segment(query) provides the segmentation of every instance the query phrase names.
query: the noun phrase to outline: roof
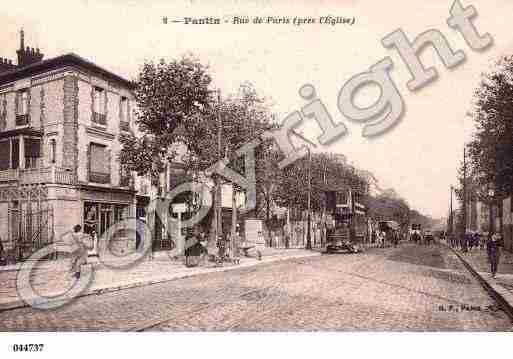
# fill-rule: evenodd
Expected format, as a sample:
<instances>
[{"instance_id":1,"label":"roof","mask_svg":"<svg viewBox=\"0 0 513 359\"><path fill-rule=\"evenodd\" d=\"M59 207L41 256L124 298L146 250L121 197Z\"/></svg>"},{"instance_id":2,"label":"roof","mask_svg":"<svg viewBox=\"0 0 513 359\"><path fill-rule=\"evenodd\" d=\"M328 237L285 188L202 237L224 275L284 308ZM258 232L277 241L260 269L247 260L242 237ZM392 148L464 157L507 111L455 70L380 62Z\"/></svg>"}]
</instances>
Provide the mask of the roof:
<instances>
[{"instance_id":1,"label":"roof","mask_svg":"<svg viewBox=\"0 0 513 359\"><path fill-rule=\"evenodd\" d=\"M114 73L99 66L94 63L79 56L73 53L70 53L41 61L0 74L0 85L2 85L16 80L46 72L50 70L54 70L66 66L76 66L101 75L110 80L115 81L131 89L135 87L134 83Z\"/></svg>"}]
</instances>

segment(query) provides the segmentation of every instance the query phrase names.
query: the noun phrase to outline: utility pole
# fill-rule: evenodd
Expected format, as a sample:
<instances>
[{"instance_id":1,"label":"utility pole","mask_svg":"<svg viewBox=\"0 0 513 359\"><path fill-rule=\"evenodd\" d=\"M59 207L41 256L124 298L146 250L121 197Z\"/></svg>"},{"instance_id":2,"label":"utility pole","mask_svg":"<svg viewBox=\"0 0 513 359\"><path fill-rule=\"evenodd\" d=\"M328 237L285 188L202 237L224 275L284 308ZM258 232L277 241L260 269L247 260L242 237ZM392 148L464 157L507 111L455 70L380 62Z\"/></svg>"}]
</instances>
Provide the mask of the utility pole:
<instances>
[{"instance_id":1,"label":"utility pole","mask_svg":"<svg viewBox=\"0 0 513 359\"><path fill-rule=\"evenodd\" d=\"M464 224L464 230L466 233L467 225L467 188L466 184L467 180L466 179L466 149L464 146L463 159L463 206L464 214L463 212Z\"/></svg>"},{"instance_id":2,"label":"utility pole","mask_svg":"<svg viewBox=\"0 0 513 359\"><path fill-rule=\"evenodd\" d=\"M220 236L222 232L221 203L221 180L218 174L215 178L215 197L214 204L215 202L213 223L214 235L214 241L213 246L217 248L218 241ZM221 94L220 89L217 89L217 98L218 102L217 111L217 147L218 160L221 160L222 156L221 142L222 130L221 107Z\"/></svg>"},{"instance_id":3,"label":"utility pole","mask_svg":"<svg viewBox=\"0 0 513 359\"><path fill-rule=\"evenodd\" d=\"M466 231L467 227L467 193L466 164L466 147L464 144L463 159L463 239L464 247L465 253L467 250L467 244L465 240Z\"/></svg>"},{"instance_id":4,"label":"utility pole","mask_svg":"<svg viewBox=\"0 0 513 359\"><path fill-rule=\"evenodd\" d=\"M452 235L453 233L453 211L453 188L451 184L450 189L450 206L449 223L450 227L449 228L449 233L447 234Z\"/></svg>"},{"instance_id":5,"label":"utility pole","mask_svg":"<svg viewBox=\"0 0 513 359\"><path fill-rule=\"evenodd\" d=\"M308 209L307 226L307 238L306 249L312 249L311 234L311 151L309 147L307 147L308 149L308 192L307 205Z\"/></svg>"}]
</instances>

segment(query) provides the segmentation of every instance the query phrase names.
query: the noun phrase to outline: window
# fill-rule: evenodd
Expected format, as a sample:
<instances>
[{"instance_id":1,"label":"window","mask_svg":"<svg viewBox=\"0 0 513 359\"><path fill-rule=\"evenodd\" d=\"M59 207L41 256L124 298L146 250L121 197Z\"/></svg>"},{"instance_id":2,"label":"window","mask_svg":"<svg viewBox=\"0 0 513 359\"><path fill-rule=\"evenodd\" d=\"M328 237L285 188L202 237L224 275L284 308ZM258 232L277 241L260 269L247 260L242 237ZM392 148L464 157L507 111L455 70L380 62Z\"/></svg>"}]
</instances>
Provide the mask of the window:
<instances>
[{"instance_id":1,"label":"window","mask_svg":"<svg viewBox=\"0 0 513 359\"><path fill-rule=\"evenodd\" d=\"M26 89L21 89L23 90L19 90L17 96L18 94L17 113L19 115L24 115L28 114L28 90Z\"/></svg>"},{"instance_id":2,"label":"window","mask_svg":"<svg viewBox=\"0 0 513 359\"><path fill-rule=\"evenodd\" d=\"M25 138L24 140L25 146L24 151L25 149L25 168L37 168L39 163L40 153L40 139Z\"/></svg>"},{"instance_id":3,"label":"window","mask_svg":"<svg viewBox=\"0 0 513 359\"><path fill-rule=\"evenodd\" d=\"M1 94L0 95L0 131L4 131L7 126L7 122L6 120L7 116L6 109L6 97L5 93Z\"/></svg>"},{"instance_id":4,"label":"window","mask_svg":"<svg viewBox=\"0 0 513 359\"><path fill-rule=\"evenodd\" d=\"M94 112L98 113L99 114L105 114L105 96L104 91L103 89L99 87L95 87L94 90Z\"/></svg>"},{"instance_id":5,"label":"window","mask_svg":"<svg viewBox=\"0 0 513 359\"><path fill-rule=\"evenodd\" d=\"M27 125L29 121L29 94L28 89L23 89L16 92L16 125L18 126Z\"/></svg>"},{"instance_id":6,"label":"window","mask_svg":"<svg viewBox=\"0 0 513 359\"><path fill-rule=\"evenodd\" d=\"M0 170L6 170L10 168L10 141L1 141L0 144Z\"/></svg>"},{"instance_id":7,"label":"window","mask_svg":"<svg viewBox=\"0 0 513 359\"><path fill-rule=\"evenodd\" d=\"M104 89L97 87L93 87L93 123L97 125L106 126L106 100L105 96L106 96Z\"/></svg>"},{"instance_id":8,"label":"window","mask_svg":"<svg viewBox=\"0 0 513 359\"><path fill-rule=\"evenodd\" d=\"M49 143L50 151L50 162L53 164L57 163L56 162L57 145L55 139L50 139Z\"/></svg>"},{"instance_id":9,"label":"window","mask_svg":"<svg viewBox=\"0 0 513 359\"><path fill-rule=\"evenodd\" d=\"M130 122L129 111L129 101L127 97L122 96L120 99L120 126L121 130L125 131L129 131L130 129L129 120Z\"/></svg>"},{"instance_id":10,"label":"window","mask_svg":"<svg viewBox=\"0 0 513 359\"><path fill-rule=\"evenodd\" d=\"M19 166L19 160L20 156L19 143L20 143L18 139L13 139L12 142L12 167L13 169L17 169Z\"/></svg>"},{"instance_id":11,"label":"window","mask_svg":"<svg viewBox=\"0 0 513 359\"><path fill-rule=\"evenodd\" d=\"M90 182L101 183L110 183L110 156L108 152L107 147L99 144L91 143L90 146L90 169L89 178Z\"/></svg>"},{"instance_id":12,"label":"window","mask_svg":"<svg viewBox=\"0 0 513 359\"><path fill-rule=\"evenodd\" d=\"M120 113L121 121L127 121L129 120L128 115L128 98L122 96L120 102Z\"/></svg>"}]
</instances>

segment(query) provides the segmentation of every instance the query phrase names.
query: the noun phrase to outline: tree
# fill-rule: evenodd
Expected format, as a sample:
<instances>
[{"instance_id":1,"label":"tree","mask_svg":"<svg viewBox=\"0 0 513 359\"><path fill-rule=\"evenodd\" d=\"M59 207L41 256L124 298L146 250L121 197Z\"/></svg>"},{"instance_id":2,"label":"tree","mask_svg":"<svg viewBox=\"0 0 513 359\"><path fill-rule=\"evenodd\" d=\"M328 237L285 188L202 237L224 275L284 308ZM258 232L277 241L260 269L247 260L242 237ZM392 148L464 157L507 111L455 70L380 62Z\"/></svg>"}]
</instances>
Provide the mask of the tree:
<instances>
[{"instance_id":1,"label":"tree","mask_svg":"<svg viewBox=\"0 0 513 359\"><path fill-rule=\"evenodd\" d=\"M203 115L185 123L177 129L177 138L185 143L189 151L185 159L187 166L197 172L202 172L221 159L225 157L229 160L229 167L244 176L244 157L236 157L236 150L245 144L257 138L264 132L273 128L270 114L266 99L259 97L251 84L247 83L241 85L237 94L223 98L214 99ZM270 140L262 142L255 150L257 202L257 207L253 213L258 214L266 188L265 182L267 167L268 152L271 144ZM211 192L216 193L216 188L226 181L219 176L213 176L215 184ZM220 142L221 153L219 152L218 131L221 131ZM236 184L232 184L235 190L241 190ZM221 200L213 195L214 201Z\"/></svg>"},{"instance_id":2,"label":"tree","mask_svg":"<svg viewBox=\"0 0 513 359\"><path fill-rule=\"evenodd\" d=\"M325 191L328 189L338 190L343 189L349 189L358 190L364 197L368 192L368 184L365 178L359 175L355 168L341 161L337 155L333 153L312 153L310 165L308 158L303 158L290 165L284 169L276 194L276 202L281 206L303 210L307 209L308 168L311 164L311 207L312 211L319 211L323 209L326 201Z\"/></svg>"},{"instance_id":3,"label":"tree","mask_svg":"<svg viewBox=\"0 0 513 359\"><path fill-rule=\"evenodd\" d=\"M120 160L127 170L136 171L138 175L150 175L154 184L158 181L159 175L163 170L166 163L170 162L175 155L170 149L176 138L175 130L178 126L182 126L203 116L211 104L211 93L209 89L211 79L207 67L191 56L185 56L180 59L169 62L162 60L158 63L146 62L142 67L136 80L135 99L136 104L135 115L135 122L138 128L139 136L134 133L120 136L121 147Z\"/></svg>"},{"instance_id":4,"label":"tree","mask_svg":"<svg viewBox=\"0 0 513 359\"><path fill-rule=\"evenodd\" d=\"M475 92L473 109L468 114L474 118L476 129L473 140L468 144L470 172L474 180L481 188L485 188L490 184L494 185L496 194L500 196L510 194L513 181L513 157L510 152L513 146L513 56L508 56L499 60L490 72L482 74L481 82Z\"/></svg>"}]
</instances>

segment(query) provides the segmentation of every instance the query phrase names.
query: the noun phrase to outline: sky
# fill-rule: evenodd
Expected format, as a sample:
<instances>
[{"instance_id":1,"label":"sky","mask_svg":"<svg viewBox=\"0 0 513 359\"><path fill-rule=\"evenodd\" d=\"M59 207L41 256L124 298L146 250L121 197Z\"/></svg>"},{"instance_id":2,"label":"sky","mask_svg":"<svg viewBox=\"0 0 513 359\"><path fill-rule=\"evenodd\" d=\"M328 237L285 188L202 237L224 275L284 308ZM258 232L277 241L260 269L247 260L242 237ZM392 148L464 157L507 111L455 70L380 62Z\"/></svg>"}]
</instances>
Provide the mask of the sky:
<instances>
[{"instance_id":1,"label":"sky","mask_svg":"<svg viewBox=\"0 0 513 359\"><path fill-rule=\"evenodd\" d=\"M353 164L374 174L382 188L393 188L414 208L434 217L447 216L449 201L449 186L456 183L457 167L463 156L463 145L471 136L473 129L472 119L466 116L482 72L489 70L497 58L513 53L513 33L510 26L513 3L509 0L462 0L462 6L473 5L479 14L473 21L480 34L490 33L495 42L487 51L476 52L469 48L460 34L446 25L452 0L413 1L327 0L322 1L212 0L169 1L159 0L134 1L110 0L25 1L16 2L0 0L3 5L0 20L2 24L0 56L14 59L19 42L19 29L24 28L26 45L40 48L47 58L73 52L127 78L134 78L144 61L162 59L171 60L191 53L209 66L215 86L225 95L236 92L240 84L248 81L273 104L272 110L280 121L288 114L301 109L306 103L298 94L299 87L307 83L314 85L317 93L336 122L343 122L350 132L329 146L318 145L314 150L344 153ZM391 75L403 99L406 111L398 125L386 134L370 140L361 136L362 124L348 121L342 117L337 107L337 96L344 83L355 75L364 71L387 55L393 60L394 66ZM453 50L463 50L466 56L464 63L450 70L446 69L431 47L424 49L420 56L426 67L434 65L440 75L432 83L416 92L410 92L405 84L411 77L397 52L381 46L381 39L398 28L402 29L410 40L428 29L437 29L445 35ZM236 17L317 17L329 15L355 18L355 25L306 24L301 26L290 24L233 24L223 22ZM364 87L354 100L361 106L370 106L380 96L378 87ZM219 17L221 25L195 25L171 22L185 17ZM321 132L314 121L305 119L299 130L314 143ZM162 17L168 17L168 24L163 24Z\"/></svg>"}]
</instances>

